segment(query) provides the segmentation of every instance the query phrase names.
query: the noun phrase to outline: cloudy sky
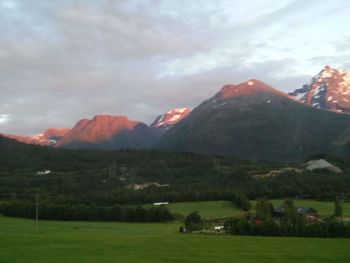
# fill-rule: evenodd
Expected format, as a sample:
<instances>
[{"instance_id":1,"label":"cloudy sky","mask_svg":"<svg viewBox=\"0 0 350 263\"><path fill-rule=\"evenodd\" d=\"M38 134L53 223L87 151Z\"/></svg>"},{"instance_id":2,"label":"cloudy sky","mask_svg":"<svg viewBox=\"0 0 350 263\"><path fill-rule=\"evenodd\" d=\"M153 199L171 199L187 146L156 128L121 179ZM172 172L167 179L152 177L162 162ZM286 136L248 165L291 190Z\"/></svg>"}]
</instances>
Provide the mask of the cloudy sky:
<instances>
[{"instance_id":1,"label":"cloudy sky","mask_svg":"<svg viewBox=\"0 0 350 263\"><path fill-rule=\"evenodd\" d=\"M337 68L344 67L350 70L350 1L345 0L187 0L53 0L0 0L0 132L31 135L51 127L72 127L77 120L99 114L123 115L149 123L158 115L174 107L195 106L215 93L226 83L238 83L253 78L258 78L284 91L289 91L300 87L327 64Z\"/></svg>"}]
</instances>

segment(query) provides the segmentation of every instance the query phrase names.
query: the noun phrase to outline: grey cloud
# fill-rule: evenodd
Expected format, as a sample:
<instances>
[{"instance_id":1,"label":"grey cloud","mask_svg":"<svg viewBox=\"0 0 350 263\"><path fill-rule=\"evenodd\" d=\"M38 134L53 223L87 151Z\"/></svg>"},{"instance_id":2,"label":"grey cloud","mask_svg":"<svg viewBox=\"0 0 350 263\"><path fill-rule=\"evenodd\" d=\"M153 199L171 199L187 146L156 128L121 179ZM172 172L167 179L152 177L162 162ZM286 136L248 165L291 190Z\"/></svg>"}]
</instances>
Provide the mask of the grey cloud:
<instances>
[{"instance_id":1,"label":"grey cloud","mask_svg":"<svg viewBox=\"0 0 350 263\"><path fill-rule=\"evenodd\" d=\"M0 5L0 115L9 115L8 121L0 124L0 132L20 134L36 134L49 127L72 127L77 120L104 113L116 115L126 115L131 118L149 123L158 115L171 108L188 106L193 107L214 94L226 83L238 83L251 78L257 78L285 91L300 87L310 76L293 73L292 66L299 63L292 59L267 59L259 63L248 61L257 51L272 48L264 31L277 23L281 23L289 18L302 13L304 9L310 10L315 1L287 1L278 8L261 14L256 9L252 13L252 18L242 22L231 18L236 14L225 14L224 10L232 1L188 1L147 1L69 1L23 0L13 2L18 4L11 7ZM218 64L210 69L203 69L189 75L178 75L159 77L167 63L212 53L217 50L223 53L229 63ZM242 2L236 0L237 11Z\"/></svg>"}]
</instances>

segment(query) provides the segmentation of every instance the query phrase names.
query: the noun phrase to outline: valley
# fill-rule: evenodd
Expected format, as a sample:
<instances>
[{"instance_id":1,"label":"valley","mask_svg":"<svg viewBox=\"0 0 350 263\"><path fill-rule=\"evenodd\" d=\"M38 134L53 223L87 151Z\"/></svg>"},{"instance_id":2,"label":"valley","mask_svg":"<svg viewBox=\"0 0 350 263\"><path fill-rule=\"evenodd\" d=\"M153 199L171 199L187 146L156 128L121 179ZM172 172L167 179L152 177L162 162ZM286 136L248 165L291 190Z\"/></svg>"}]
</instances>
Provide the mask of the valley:
<instances>
[{"instance_id":1,"label":"valley","mask_svg":"<svg viewBox=\"0 0 350 263\"><path fill-rule=\"evenodd\" d=\"M73 0L51 1L1 0L0 8L0 263L103 263L107 262L168 263L242 262L253 263L350 263L350 55L349 48L350 0L316 1L288 0L201 0Z\"/></svg>"}]
</instances>

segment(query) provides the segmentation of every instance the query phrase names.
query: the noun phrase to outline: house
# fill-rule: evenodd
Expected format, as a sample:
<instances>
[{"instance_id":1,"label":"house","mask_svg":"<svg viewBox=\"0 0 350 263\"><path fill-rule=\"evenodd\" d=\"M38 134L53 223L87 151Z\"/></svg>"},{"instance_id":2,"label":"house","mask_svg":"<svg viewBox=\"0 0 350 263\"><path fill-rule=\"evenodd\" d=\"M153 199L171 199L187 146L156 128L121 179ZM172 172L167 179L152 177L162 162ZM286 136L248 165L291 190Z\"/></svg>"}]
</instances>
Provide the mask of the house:
<instances>
[{"instance_id":1,"label":"house","mask_svg":"<svg viewBox=\"0 0 350 263\"><path fill-rule=\"evenodd\" d=\"M315 209L311 207L296 207L296 210L299 215L305 216L309 216L318 217L318 211ZM278 218L276 219L283 217L283 216L285 212L285 208L282 206L275 208L273 212L273 218Z\"/></svg>"},{"instance_id":2,"label":"house","mask_svg":"<svg viewBox=\"0 0 350 263\"><path fill-rule=\"evenodd\" d=\"M168 205L170 203L168 202L156 202L158 203L153 203L154 207L155 206Z\"/></svg>"},{"instance_id":3,"label":"house","mask_svg":"<svg viewBox=\"0 0 350 263\"><path fill-rule=\"evenodd\" d=\"M282 206L275 208L274 209L272 216L274 218L281 218L284 214L285 208Z\"/></svg>"},{"instance_id":4,"label":"house","mask_svg":"<svg viewBox=\"0 0 350 263\"><path fill-rule=\"evenodd\" d=\"M299 207L298 206L297 211L300 215L317 215L318 213L318 211L311 207Z\"/></svg>"}]
</instances>

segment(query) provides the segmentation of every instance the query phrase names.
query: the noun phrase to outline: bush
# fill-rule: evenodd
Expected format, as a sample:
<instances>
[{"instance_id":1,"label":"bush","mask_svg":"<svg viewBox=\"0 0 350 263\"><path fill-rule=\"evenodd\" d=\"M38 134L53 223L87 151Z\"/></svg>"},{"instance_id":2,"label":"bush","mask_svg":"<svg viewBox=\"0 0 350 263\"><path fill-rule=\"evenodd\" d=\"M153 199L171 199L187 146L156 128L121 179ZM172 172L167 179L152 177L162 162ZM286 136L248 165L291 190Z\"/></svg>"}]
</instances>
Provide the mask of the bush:
<instances>
[{"instance_id":1,"label":"bush","mask_svg":"<svg viewBox=\"0 0 350 263\"><path fill-rule=\"evenodd\" d=\"M236 205L241 208L245 211L249 211L251 209L251 205L250 201L246 196L241 193L234 193L232 198L232 202Z\"/></svg>"},{"instance_id":2,"label":"bush","mask_svg":"<svg viewBox=\"0 0 350 263\"><path fill-rule=\"evenodd\" d=\"M189 232L200 230L202 229L203 225L203 223L201 217L198 212L192 212L186 217L184 222L186 230Z\"/></svg>"}]
</instances>

